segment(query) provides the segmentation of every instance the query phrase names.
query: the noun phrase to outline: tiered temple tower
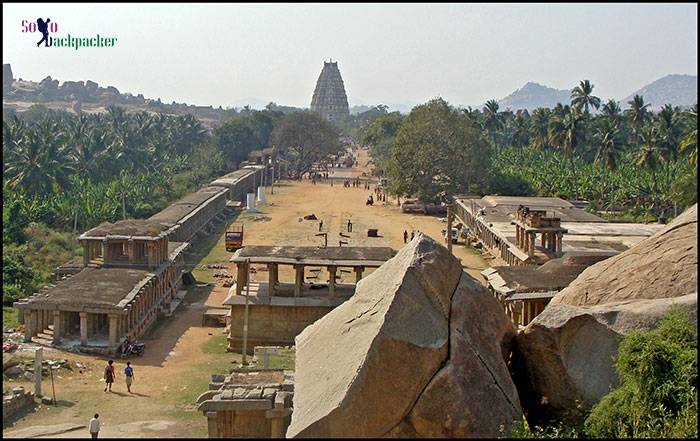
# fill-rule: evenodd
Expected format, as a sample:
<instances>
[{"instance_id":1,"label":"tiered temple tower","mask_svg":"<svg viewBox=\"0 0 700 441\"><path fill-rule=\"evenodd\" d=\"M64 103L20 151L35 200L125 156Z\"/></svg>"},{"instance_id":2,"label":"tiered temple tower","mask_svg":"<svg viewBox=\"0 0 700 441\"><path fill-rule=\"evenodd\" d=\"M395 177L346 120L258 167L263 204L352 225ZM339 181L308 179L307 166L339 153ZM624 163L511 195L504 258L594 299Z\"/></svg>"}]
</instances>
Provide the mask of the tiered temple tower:
<instances>
[{"instance_id":1,"label":"tiered temple tower","mask_svg":"<svg viewBox=\"0 0 700 441\"><path fill-rule=\"evenodd\" d=\"M326 120L333 121L349 116L349 107L343 81L336 62L331 61L327 62L324 61L324 67L317 81L316 87L311 102L310 109L321 114Z\"/></svg>"}]
</instances>

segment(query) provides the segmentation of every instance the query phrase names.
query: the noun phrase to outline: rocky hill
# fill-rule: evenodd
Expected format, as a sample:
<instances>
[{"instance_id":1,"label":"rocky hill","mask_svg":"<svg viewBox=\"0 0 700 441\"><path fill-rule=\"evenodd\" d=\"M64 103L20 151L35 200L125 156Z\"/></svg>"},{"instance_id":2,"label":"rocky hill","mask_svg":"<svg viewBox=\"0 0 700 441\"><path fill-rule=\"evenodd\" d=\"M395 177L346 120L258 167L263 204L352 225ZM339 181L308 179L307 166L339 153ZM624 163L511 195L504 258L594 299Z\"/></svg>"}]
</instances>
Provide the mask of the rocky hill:
<instances>
[{"instance_id":1,"label":"rocky hill","mask_svg":"<svg viewBox=\"0 0 700 441\"><path fill-rule=\"evenodd\" d=\"M541 85L533 82L528 82L521 88L499 101L498 100L499 108L503 110L509 109L513 110L526 109L530 112L535 109L540 107L549 108L555 107L557 103L568 104L570 101L570 90L560 90Z\"/></svg>"},{"instance_id":2,"label":"rocky hill","mask_svg":"<svg viewBox=\"0 0 700 441\"><path fill-rule=\"evenodd\" d=\"M41 104L52 109L61 109L75 112L82 111L90 113L105 111L107 106L114 105L125 107L130 111L146 111L179 115L190 114L201 120L203 124L211 128L215 127L227 111L221 107L187 105L186 103L162 103L160 99L152 99L146 98L141 94L122 93L116 88L112 86L102 87L97 83L90 80L84 81L65 81L59 85L59 81L48 76L40 82L36 82L13 78L10 64L3 64L3 113L9 111L22 112L35 104Z\"/></svg>"},{"instance_id":3,"label":"rocky hill","mask_svg":"<svg viewBox=\"0 0 700 441\"><path fill-rule=\"evenodd\" d=\"M651 83L634 92L620 102L620 106L624 109L629 107L628 103L636 95L641 95L644 99L645 103L649 103L652 110L657 110L666 104L670 104L674 106L689 107L697 103L697 87L698 77L691 75L668 75Z\"/></svg>"}]
</instances>

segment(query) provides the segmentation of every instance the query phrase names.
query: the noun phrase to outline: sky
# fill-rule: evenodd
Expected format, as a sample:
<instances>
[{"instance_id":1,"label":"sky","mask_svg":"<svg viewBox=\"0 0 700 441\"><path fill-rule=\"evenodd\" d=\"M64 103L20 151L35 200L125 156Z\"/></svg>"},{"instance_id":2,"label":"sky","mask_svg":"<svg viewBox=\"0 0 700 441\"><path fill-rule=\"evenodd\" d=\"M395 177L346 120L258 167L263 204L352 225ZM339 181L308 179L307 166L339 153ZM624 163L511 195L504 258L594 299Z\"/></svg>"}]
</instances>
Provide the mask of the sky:
<instances>
[{"instance_id":1,"label":"sky","mask_svg":"<svg viewBox=\"0 0 700 441\"><path fill-rule=\"evenodd\" d=\"M620 99L666 74L697 74L697 4L249 4L11 4L3 3L3 63L11 63L14 77L37 82L49 75L61 82L88 80L168 103L175 101L191 104L230 107L254 100L308 108L324 59L338 61L350 105L373 104L417 104L439 96L456 105L480 105L490 98L501 99L530 81L560 89L571 89L584 79L592 81L597 97ZM116 46L95 48L35 47L42 36L39 32L23 32L22 20L35 21L38 17L49 18L58 28L55 37L117 37Z\"/></svg>"}]
</instances>

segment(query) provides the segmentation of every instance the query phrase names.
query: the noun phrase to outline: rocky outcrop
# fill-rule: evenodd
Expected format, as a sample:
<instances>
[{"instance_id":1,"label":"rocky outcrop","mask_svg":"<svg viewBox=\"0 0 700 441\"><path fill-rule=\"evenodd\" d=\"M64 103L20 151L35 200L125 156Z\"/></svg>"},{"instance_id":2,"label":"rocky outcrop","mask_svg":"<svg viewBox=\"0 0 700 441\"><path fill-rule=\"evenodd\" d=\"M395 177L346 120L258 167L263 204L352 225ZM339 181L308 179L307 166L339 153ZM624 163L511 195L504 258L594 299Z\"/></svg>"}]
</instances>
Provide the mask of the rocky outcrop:
<instances>
[{"instance_id":1,"label":"rocky outcrop","mask_svg":"<svg viewBox=\"0 0 700 441\"><path fill-rule=\"evenodd\" d=\"M12 71L11 66L10 64L3 64L3 93L6 93L10 91L12 84L14 80Z\"/></svg>"},{"instance_id":2,"label":"rocky outcrop","mask_svg":"<svg viewBox=\"0 0 700 441\"><path fill-rule=\"evenodd\" d=\"M653 329L673 305L689 309L697 322L697 207L693 206L662 230L619 255L598 263L588 268L568 287L557 294L544 311L517 336L513 369L522 402L529 413L528 418L536 422L551 418L575 419L581 414L576 411L577 407L589 408L620 383L614 365L620 337L632 331Z\"/></svg>"},{"instance_id":3,"label":"rocky outcrop","mask_svg":"<svg viewBox=\"0 0 700 441\"><path fill-rule=\"evenodd\" d=\"M697 203L679 216L665 228L626 251L588 268L573 282L552 299L551 304L586 305L595 305L633 299L654 299L684 296L697 291Z\"/></svg>"},{"instance_id":4,"label":"rocky outcrop","mask_svg":"<svg viewBox=\"0 0 700 441\"><path fill-rule=\"evenodd\" d=\"M515 330L487 291L463 271L458 260L430 238L420 235L395 256L358 284L355 296L303 331L296 339L296 378L293 416L287 437L463 436L498 436L500 427L521 419L521 412L517 392L508 374L505 360Z\"/></svg>"}]
</instances>

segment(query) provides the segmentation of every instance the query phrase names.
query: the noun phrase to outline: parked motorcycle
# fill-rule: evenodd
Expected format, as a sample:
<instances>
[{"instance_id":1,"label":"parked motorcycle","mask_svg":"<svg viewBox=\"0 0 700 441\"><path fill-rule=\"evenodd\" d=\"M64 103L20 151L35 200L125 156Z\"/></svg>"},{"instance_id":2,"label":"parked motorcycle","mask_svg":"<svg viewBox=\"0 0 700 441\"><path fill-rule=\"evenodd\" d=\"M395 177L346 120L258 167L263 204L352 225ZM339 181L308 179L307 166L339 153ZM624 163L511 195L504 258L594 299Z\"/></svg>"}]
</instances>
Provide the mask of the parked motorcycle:
<instances>
[{"instance_id":1,"label":"parked motorcycle","mask_svg":"<svg viewBox=\"0 0 700 441\"><path fill-rule=\"evenodd\" d=\"M134 355L138 356L142 356L144 352L145 348L145 343L134 341L132 342L127 339L124 343L121 356L124 357Z\"/></svg>"}]
</instances>

